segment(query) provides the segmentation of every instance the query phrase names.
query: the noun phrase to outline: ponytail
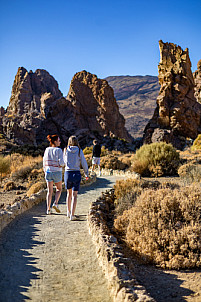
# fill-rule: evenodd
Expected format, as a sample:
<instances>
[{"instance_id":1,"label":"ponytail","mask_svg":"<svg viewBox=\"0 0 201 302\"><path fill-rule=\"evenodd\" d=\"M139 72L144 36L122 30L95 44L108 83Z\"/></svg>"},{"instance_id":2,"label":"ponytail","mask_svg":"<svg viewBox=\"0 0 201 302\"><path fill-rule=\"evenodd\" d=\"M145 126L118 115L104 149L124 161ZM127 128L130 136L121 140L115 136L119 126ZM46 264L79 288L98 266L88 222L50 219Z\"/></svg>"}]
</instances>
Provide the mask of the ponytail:
<instances>
[{"instance_id":1,"label":"ponytail","mask_svg":"<svg viewBox=\"0 0 201 302\"><path fill-rule=\"evenodd\" d=\"M58 140L59 136L57 135L49 135L48 134L47 139L50 143L51 148L53 146L54 146L56 141Z\"/></svg>"}]
</instances>

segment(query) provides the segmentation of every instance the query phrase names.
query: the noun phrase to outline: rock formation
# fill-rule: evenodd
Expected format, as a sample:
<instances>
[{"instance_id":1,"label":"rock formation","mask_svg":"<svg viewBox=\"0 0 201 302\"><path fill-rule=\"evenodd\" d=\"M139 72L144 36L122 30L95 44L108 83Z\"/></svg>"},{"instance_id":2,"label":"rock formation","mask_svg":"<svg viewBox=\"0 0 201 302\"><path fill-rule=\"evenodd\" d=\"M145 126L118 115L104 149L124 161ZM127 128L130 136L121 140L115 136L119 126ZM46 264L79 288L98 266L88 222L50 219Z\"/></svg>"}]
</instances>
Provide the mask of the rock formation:
<instances>
[{"instance_id":1,"label":"rock formation","mask_svg":"<svg viewBox=\"0 0 201 302\"><path fill-rule=\"evenodd\" d=\"M62 95L59 89L56 81L47 71L38 69L34 74L32 71L28 72L25 68L20 67L16 75L12 89L12 92L8 108L7 109L7 113L3 118L3 131L6 137L19 144L32 144L36 145L44 142L48 133L59 133L59 134L63 140L69 136L69 129L71 130L76 122L72 117L71 112L71 106ZM65 119L65 128L62 123Z\"/></svg>"},{"instance_id":2,"label":"rock formation","mask_svg":"<svg viewBox=\"0 0 201 302\"><path fill-rule=\"evenodd\" d=\"M28 72L25 68L20 67L16 75L12 89L10 101L6 113L2 110L2 117L0 123L2 133L10 140L20 145L27 144L31 144L38 145L45 141L47 135L57 133L60 137L62 141L62 146L66 145L69 136L73 134L78 136L83 146L95 138L95 132L99 135L114 135L128 140L130 138L124 126L125 122L123 117L119 114L118 107L115 100L112 88L108 85L106 81L98 79L96 76L84 71L76 74L73 78L67 100L63 96L56 81L47 71L38 69L33 73L32 71Z\"/></svg>"},{"instance_id":3,"label":"rock formation","mask_svg":"<svg viewBox=\"0 0 201 302\"><path fill-rule=\"evenodd\" d=\"M172 43L165 43L159 41L161 59L158 66L159 74L159 82L161 86L158 98L157 99L157 107L152 118L146 127L144 133L144 142L149 143L157 141L162 141L171 142L177 149L182 149L186 137L195 139L200 132L201 134L201 105L196 100L194 96L194 81L191 69L191 63L189 58L188 49L183 51L180 46L178 46Z\"/></svg>"},{"instance_id":4,"label":"rock formation","mask_svg":"<svg viewBox=\"0 0 201 302\"><path fill-rule=\"evenodd\" d=\"M197 70L194 72L193 77L194 75L195 89L195 94L194 92L195 97L200 104L201 102L201 61L200 59L197 65Z\"/></svg>"},{"instance_id":5,"label":"rock formation","mask_svg":"<svg viewBox=\"0 0 201 302\"><path fill-rule=\"evenodd\" d=\"M75 110L75 117L81 129L86 128L90 129L93 133L97 132L102 135L115 136L131 141L131 137L128 133L125 127L125 121L124 117L120 114L118 105L114 97L114 93L113 89L109 86L107 81L100 79L95 75L85 71L75 73L70 85L70 89L68 94L67 99L73 106Z\"/></svg>"}]
</instances>

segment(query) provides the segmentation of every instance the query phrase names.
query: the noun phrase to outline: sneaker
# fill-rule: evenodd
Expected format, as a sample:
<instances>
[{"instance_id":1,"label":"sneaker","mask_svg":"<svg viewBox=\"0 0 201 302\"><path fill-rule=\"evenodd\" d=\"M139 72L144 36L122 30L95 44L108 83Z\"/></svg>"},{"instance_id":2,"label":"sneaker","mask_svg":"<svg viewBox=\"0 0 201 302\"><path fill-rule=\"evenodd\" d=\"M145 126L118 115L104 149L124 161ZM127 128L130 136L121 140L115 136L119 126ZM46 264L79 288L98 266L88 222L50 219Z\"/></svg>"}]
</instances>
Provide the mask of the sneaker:
<instances>
[{"instance_id":1,"label":"sneaker","mask_svg":"<svg viewBox=\"0 0 201 302\"><path fill-rule=\"evenodd\" d=\"M51 214L51 209L49 210L47 210L46 213L47 215Z\"/></svg>"},{"instance_id":2,"label":"sneaker","mask_svg":"<svg viewBox=\"0 0 201 302\"><path fill-rule=\"evenodd\" d=\"M60 208L59 210L58 204L56 204L54 203L52 207L53 208L54 208L57 213L61 213Z\"/></svg>"},{"instance_id":3,"label":"sneaker","mask_svg":"<svg viewBox=\"0 0 201 302\"><path fill-rule=\"evenodd\" d=\"M67 209L67 217L70 218L70 213Z\"/></svg>"},{"instance_id":4,"label":"sneaker","mask_svg":"<svg viewBox=\"0 0 201 302\"><path fill-rule=\"evenodd\" d=\"M70 215L70 219L71 221L75 221L76 219L76 217L74 215Z\"/></svg>"}]
</instances>

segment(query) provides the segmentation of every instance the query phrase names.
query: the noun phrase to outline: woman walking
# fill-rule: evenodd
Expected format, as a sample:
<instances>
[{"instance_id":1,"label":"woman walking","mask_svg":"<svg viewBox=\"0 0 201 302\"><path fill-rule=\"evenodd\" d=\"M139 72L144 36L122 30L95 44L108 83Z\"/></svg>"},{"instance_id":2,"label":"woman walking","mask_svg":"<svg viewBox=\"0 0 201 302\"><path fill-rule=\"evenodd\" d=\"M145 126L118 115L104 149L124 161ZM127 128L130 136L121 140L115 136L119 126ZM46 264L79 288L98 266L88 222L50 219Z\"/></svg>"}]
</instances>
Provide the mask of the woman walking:
<instances>
[{"instance_id":1,"label":"woman walking","mask_svg":"<svg viewBox=\"0 0 201 302\"><path fill-rule=\"evenodd\" d=\"M56 189L55 200L52 207L56 210L56 212L60 213L60 210L58 206L58 202L61 194L62 188L62 166L64 166L63 153L61 149L59 147L61 143L60 139L58 135L48 135L47 138L50 143L50 147L46 148L43 159L43 166L45 174L45 178L47 183L47 214L51 214L51 203L53 191L53 183L55 183Z\"/></svg>"},{"instance_id":2,"label":"woman walking","mask_svg":"<svg viewBox=\"0 0 201 302\"><path fill-rule=\"evenodd\" d=\"M85 158L83 152L80 147L77 139L76 136L71 136L68 141L68 144L64 151L65 172L64 176L64 180L67 191L66 203L67 205L67 215L70 219L71 220L75 220L75 212L77 201L77 195L78 193L81 180L80 165L81 164L84 170L84 172L87 179L88 177L88 166Z\"/></svg>"}]
</instances>

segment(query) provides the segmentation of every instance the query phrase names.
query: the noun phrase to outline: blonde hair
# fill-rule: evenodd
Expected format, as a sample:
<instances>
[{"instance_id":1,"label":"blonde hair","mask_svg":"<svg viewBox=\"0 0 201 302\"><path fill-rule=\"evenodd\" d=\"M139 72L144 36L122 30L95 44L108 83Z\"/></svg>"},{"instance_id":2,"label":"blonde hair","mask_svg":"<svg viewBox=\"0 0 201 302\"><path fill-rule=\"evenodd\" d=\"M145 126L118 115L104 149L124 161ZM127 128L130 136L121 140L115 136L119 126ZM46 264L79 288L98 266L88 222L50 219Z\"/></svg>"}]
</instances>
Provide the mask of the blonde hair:
<instances>
[{"instance_id":1,"label":"blonde hair","mask_svg":"<svg viewBox=\"0 0 201 302\"><path fill-rule=\"evenodd\" d=\"M80 155L80 147L77 137L73 135L74 136L71 136L69 137L67 147L69 146L77 146L79 149L79 157ZM66 151L66 149L68 148L65 148L65 153Z\"/></svg>"}]
</instances>

